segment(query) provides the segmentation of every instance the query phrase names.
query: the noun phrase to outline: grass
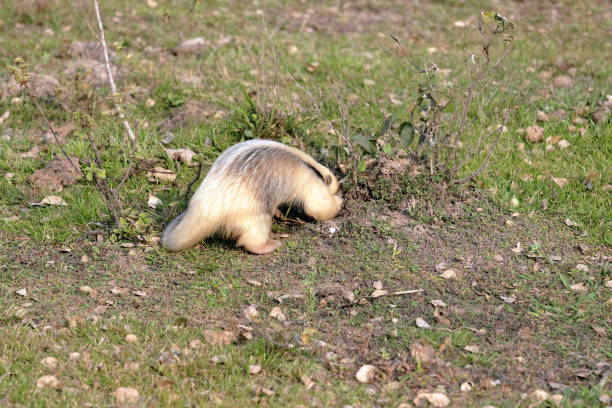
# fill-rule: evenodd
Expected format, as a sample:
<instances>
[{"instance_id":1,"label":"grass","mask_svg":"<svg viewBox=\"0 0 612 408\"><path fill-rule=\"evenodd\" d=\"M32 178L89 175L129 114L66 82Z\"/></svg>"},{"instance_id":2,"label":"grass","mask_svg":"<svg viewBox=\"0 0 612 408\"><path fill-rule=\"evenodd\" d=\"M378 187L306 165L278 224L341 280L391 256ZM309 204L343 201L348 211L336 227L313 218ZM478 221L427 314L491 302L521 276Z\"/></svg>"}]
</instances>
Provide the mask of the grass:
<instances>
[{"instance_id":1,"label":"grass","mask_svg":"<svg viewBox=\"0 0 612 408\"><path fill-rule=\"evenodd\" d=\"M450 188L441 176L403 174L375 179L367 188L373 200L352 197L351 180L345 181L346 207L334 224L275 224L273 233L287 237L275 255L256 258L232 247L233 243L214 238L182 253L169 253L150 241L183 207L183 193L197 170L170 159L159 142L171 131L175 136L170 148L191 147L204 162L204 172L222 150L245 138L264 137L299 146L333 167L322 151L337 141L326 120L340 126L338 92L353 129L377 130L388 113L404 121L420 76L398 64L386 49L403 61L434 61L443 69L452 69L446 80L460 80L465 49L476 45L475 15L491 6L483 1L387 2L339 6L326 1L308 4L269 1L264 4L203 2L171 4L160 0L157 8L113 0L102 4L107 40L114 50L123 107L140 135L134 154L142 168L124 184L120 197L127 207L149 218L133 248L111 237L109 213L96 189L84 180L58 193L34 187L27 178L61 152L54 144L43 145L39 138L46 125L30 100L15 101L0 88L0 114L11 111L0 130L13 129L11 138L0 143L0 401L28 406L98 406L118 403L113 393L119 386L137 388L141 405L389 406L411 403L420 391L443 391L455 406L529 407L534 389L562 395L561 407L604 406L600 399L612 392L604 376L611 358L610 279L612 131L612 122L594 123L591 115L612 90L607 3L602 1L531 4L507 1L499 11L517 23L516 46L496 81L520 92L521 103L496 148L490 167L469 186ZM104 113L111 105L107 87L80 83L79 93L64 69L76 58L65 55L71 41L95 41L86 23L93 23L88 4L78 4L86 19L74 20L74 9L50 0L41 12L31 1L0 8L0 67L22 56L32 72L56 75L64 90L41 104L55 126L72 120L77 105L94 104L92 133L102 148L107 174L117 183L127 166L130 150L117 119ZM424 288L423 294L379 298L348 307L339 288L350 291L359 299L370 295L377 280L389 291ZM534 124L570 143L568 148L528 142L519 130ZM184 39L203 35L211 43L201 55L173 56L169 51ZM145 168L155 164L177 172L175 183L149 182ZM87 140L78 131L67 138L65 149L82 157L90 156ZM433 346L434 360L417 364L409 349L416 341ZM356 383L355 373L362 364L375 364L379 373L371 384ZM238 340L222 347L210 344L206 332L232 331ZM70 204L65 207L30 206L53 192ZM575 82L570 88L555 87L542 73L571 76ZM62 384L56 389L36 387L41 375L55 375ZM154 210L147 207L149 193L161 198L164 206ZM321 104L321 118L300 86L310 91ZM437 275L451 267L458 270L458 279L445 280ZM260 315L249 321L242 311L247 305L255 305ZM37 144L42 150L37 158L19 157ZM268 316L278 306L287 317L284 323ZM390 31L406 44L401 51L386 34ZM421 330L413 322L420 316L433 327ZM51 369L40 362L54 356L59 364ZM448 308L435 310L430 300L444 300ZM537 111L549 113L550 122L538 122ZM511 252L519 240L525 249L520 256ZM458 389L463 382L475 384L471 393ZM475 119L474 135L488 125ZM552 117L559 108L566 112L563 120ZM253 364L263 367L259 374L248 373ZM124 339L130 332L139 338L131 344ZM561 189L552 178L569 180ZM233 42L217 45L225 36L233 36ZM95 290L88 295L79 289L86 285ZM475 162L463 170L466 175L477 167ZM224 354L224 365L210 360ZM395 149L396 136L384 140ZM467 21L468 28L457 27L455 21ZM478 353L464 349L477 344ZM14 292L26 287L26 297ZM368 183L367 171L358 180Z\"/></svg>"}]
</instances>

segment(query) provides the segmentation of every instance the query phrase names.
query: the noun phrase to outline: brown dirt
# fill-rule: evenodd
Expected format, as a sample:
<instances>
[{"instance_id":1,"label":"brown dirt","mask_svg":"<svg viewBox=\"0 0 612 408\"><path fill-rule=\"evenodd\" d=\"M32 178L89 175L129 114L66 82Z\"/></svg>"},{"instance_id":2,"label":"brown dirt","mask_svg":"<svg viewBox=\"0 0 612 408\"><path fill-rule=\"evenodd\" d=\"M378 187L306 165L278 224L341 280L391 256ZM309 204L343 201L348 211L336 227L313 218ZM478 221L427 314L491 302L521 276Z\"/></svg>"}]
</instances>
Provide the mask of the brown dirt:
<instances>
[{"instance_id":1,"label":"brown dirt","mask_svg":"<svg viewBox=\"0 0 612 408\"><path fill-rule=\"evenodd\" d=\"M64 188L75 184L78 180L82 178L82 174L78 158L73 156L70 161L67 157L62 155L56 157L46 165L43 169L36 170L27 180L39 188L54 191L60 191Z\"/></svg>"},{"instance_id":2,"label":"brown dirt","mask_svg":"<svg viewBox=\"0 0 612 408\"><path fill-rule=\"evenodd\" d=\"M275 224L275 235L290 239L272 256L256 257L234 248L231 242L213 240L185 254L159 253L149 246L122 248L110 243L74 242L72 252L60 252L57 246L36 246L28 239L1 235L0 258L13 260L2 268L12 277L4 283L9 292L26 286L34 303L30 314L33 324L62 325L67 316L96 319L118 314L135 316L145 320L171 321L185 317L192 326L235 328L238 323L258 327L264 338L298 339L304 327L314 327L325 344L312 350L328 361L329 375L352 375L361 364L371 363L383 369L385 382L401 379L416 390L431 385L470 381L485 389L498 379L500 383L488 392L499 397L540 388L592 384L610 367L601 351L610 348L610 338L596 335L592 327L605 325L605 311L573 316L560 316L535 304L547 304L552 312L557 302L575 301L575 295L562 287L558 274L570 275L577 262L585 263L595 272L611 254L609 248L590 248L570 229L559 222L508 216L482 197L470 191L455 194L444 187L424 184L424 189L403 196L392 209L383 201L364 202L349 200L340 216L331 222L305 225ZM370 295L377 279L390 291L424 288L424 293L380 298L350 305L342 296L342 289L353 291L357 299ZM481 356L493 359L491 363L470 364L469 354L459 346L444 347L445 337L470 336L466 345L478 344ZM418 369L407 346L418 339L434 345L437 358ZM290 321L284 327L266 323L269 310L276 305L280 306ZM263 317L260 324L247 321L241 312L243 306L255 304ZM446 267L458 270L458 279L444 280L438 276ZM414 318L423 316L435 329L416 329ZM437 311L430 304L431 299L442 299L449 307ZM94 294L86 297L78 289L84 284L96 289ZM520 255L511 251L519 241L525 249ZM457 391L452 397L455 402L469 398ZM540 253L527 250L537 240ZM500 296L516 298L512 304L504 303ZM145 297L133 294L137 289L146 292ZM90 260L82 264L81 255L88 255ZM253 286L245 281L258 281L262 286ZM121 288L121 295L110 292L114 288ZM582 338L580 350L572 346ZM339 230L332 235L329 231L331 225ZM515 225L505 225L510 217Z\"/></svg>"}]
</instances>

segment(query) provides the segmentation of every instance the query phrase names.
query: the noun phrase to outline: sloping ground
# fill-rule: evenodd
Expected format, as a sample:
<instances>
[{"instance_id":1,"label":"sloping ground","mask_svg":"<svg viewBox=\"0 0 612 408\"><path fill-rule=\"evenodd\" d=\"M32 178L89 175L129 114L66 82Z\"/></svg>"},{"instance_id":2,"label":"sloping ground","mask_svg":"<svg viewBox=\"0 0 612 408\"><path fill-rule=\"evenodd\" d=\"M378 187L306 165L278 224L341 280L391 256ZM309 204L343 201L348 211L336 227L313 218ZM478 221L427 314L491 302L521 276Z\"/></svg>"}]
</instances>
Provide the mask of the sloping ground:
<instances>
[{"instance_id":1,"label":"sloping ground","mask_svg":"<svg viewBox=\"0 0 612 408\"><path fill-rule=\"evenodd\" d=\"M173 386L140 386L142 396L174 392L182 398L230 404L244 397L267 401L271 406L285 406L291 401L310 405L351 403L362 406L411 401L420 390L443 390L457 407L490 401L497 406L512 406L537 389L566 394L565 401L596 397L588 393L589 386L601 385L604 393L610 368L610 249L587 246L574 230L558 221L513 217L494 208L487 199L473 193L451 194L445 187L415 180L409 192L396 196L392 205L381 201L349 201L339 218L327 223L298 226L276 223L274 232L286 241L272 256L256 257L233 248L231 242L213 240L183 254L171 254L154 247L120 248L117 244L80 241L67 248L37 245L26 237L1 236L0 254L3 316L1 321L3 382L9 401L23 402L18 391L33 390L34 383L20 383L20 372L45 370L36 362L50 351L60 355L70 349L98 353L120 368L131 362L140 364L138 374L149 385L166 378ZM218 366L207 361L217 349L209 345L189 354L191 338L214 343L222 328L234 342L223 349L237 361L264 355L264 375L250 381L249 375L227 377L235 365ZM65 367L58 372L63 384L73 381L77 391L61 394L68 401L85 396L92 401L104 401L114 389L111 381L103 383ZM164 351L176 346L181 364L171 369L172 381L156 367ZM130 330L141 338L140 352L129 357L108 347L120 348ZM354 374L364 363L378 367L373 383L359 387ZM207 377L213 393L202 396L198 385L186 390L183 379ZM226 383L238 378L254 389L242 396ZM424 291L408 294L371 296L376 288L392 292L419 289ZM268 316L274 307L280 307L285 320ZM431 328L417 328L416 319L421 317ZM460 391L463 383L472 384L472 392ZM242 311L251 304L258 315ZM23 287L28 291L25 297L14 293ZM48 345L56 341L64 345L58 349ZM42 343L33 340L43 334L47 340ZM284 367L299 367L288 373ZM112 379L111 365L106 374Z\"/></svg>"}]
</instances>

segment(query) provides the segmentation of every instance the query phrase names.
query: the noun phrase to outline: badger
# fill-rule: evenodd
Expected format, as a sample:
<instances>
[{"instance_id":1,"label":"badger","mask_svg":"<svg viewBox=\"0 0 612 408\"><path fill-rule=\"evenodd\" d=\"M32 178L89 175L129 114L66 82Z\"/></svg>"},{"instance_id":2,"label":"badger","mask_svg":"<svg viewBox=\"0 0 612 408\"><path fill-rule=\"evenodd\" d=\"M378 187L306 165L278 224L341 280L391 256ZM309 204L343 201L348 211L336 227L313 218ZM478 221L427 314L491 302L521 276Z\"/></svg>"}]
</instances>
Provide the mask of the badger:
<instances>
[{"instance_id":1,"label":"badger","mask_svg":"<svg viewBox=\"0 0 612 408\"><path fill-rule=\"evenodd\" d=\"M278 213L279 206L285 205L300 209L308 216L318 221L330 220L340 212L343 201L339 193L339 182L332 172L303 151L274 141L262 140L251 140L232 145L218 157L189 202L186 210L170 223L162 233L161 244L171 250L177 251L185 249L214 234L237 240L236 244L255 254L266 254L276 249L281 243L271 238L272 217Z\"/></svg>"}]
</instances>

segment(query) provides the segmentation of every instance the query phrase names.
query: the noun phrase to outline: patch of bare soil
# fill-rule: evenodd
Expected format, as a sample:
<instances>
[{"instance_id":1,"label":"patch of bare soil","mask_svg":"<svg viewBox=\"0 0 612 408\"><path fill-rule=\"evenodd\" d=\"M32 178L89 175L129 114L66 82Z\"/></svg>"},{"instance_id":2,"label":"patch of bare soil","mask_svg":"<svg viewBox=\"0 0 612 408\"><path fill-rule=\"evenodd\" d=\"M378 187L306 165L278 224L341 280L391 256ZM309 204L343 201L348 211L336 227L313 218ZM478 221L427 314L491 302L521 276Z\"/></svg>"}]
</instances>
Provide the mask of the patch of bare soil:
<instances>
[{"instance_id":1,"label":"patch of bare soil","mask_svg":"<svg viewBox=\"0 0 612 408\"><path fill-rule=\"evenodd\" d=\"M82 178L82 174L78 159L73 156L70 161L67 157L62 155L56 157L43 168L35 171L27 180L39 188L54 191L60 191L64 188L75 184L78 180Z\"/></svg>"},{"instance_id":2,"label":"patch of bare soil","mask_svg":"<svg viewBox=\"0 0 612 408\"><path fill-rule=\"evenodd\" d=\"M205 121L217 110L203 102L194 100L188 100L182 105L172 110L170 116L161 122L159 125L160 132L172 132L181 129L189 128L197 125Z\"/></svg>"},{"instance_id":3,"label":"patch of bare soil","mask_svg":"<svg viewBox=\"0 0 612 408\"><path fill-rule=\"evenodd\" d=\"M10 293L25 287L33 303L25 320L33 325L48 324L60 325L70 316L99 321L117 315L137 316L142 321L182 322L208 330L215 327L259 337L277 347L303 346L326 362L327 376L351 379L364 363L376 366L378 378L372 386L382 389L392 382L416 391L443 385L456 407L470 402L473 395L458 388L464 382L492 398L520 401L520 394L539 388L554 393L565 387L597 384L611 369L604 351L612 345L606 330L610 323L604 279L609 279L610 248L590 247L570 228L558 221L510 215L496 208L485 197L471 191L455 192L440 183L413 178L400 186L392 199L366 202L349 199L339 217L327 223L299 225L275 223L274 236L287 241L273 255L257 257L234 248L231 242L212 240L182 254L159 252L147 245L129 247L79 240L68 248L36 245L25 237L0 236L0 257L3 261L2 283ZM589 278L592 302L566 286L560 276L571 281ZM576 264L586 265L587 278L577 278ZM85 293L80 289L84 284L93 289Z\"/></svg>"}]
</instances>

